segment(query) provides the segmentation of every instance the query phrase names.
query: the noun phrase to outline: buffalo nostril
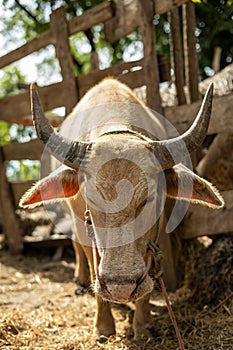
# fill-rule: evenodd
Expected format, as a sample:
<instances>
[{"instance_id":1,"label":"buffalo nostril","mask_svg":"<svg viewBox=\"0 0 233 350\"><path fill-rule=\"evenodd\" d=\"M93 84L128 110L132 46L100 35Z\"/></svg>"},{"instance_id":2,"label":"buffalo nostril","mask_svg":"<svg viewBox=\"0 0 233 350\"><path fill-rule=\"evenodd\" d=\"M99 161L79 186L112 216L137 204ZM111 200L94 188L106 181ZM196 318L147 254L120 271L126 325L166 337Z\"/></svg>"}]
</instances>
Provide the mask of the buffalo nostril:
<instances>
[{"instance_id":1,"label":"buffalo nostril","mask_svg":"<svg viewBox=\"0 0 233 350\"><path fill-rule=\"evenodd\" d=\"M112 300L114 301L124 302L130 300L132 294L135 290L137 288L137 284L135 283L131 283L127 284L109 284L106 286L108 291L111 295Z\"/></svg>"}]
</instances>

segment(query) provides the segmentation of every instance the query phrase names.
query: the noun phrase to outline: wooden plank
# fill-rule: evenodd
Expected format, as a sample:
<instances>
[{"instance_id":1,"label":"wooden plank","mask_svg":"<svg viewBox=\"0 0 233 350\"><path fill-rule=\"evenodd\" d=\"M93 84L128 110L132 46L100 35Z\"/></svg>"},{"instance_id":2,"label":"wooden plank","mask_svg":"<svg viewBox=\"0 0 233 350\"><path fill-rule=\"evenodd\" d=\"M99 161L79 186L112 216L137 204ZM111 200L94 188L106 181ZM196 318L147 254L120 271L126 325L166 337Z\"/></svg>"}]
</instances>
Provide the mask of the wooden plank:
<instances>
[{"instance_id":1,"label":"wooden plank","mask_svg":"<svg viewBox=\"0 0 233 350\"><path fill-rule=\"evenodd\" d=\"M21 160L25 159L34 160L40 160L44 149L44 147L38 139L36 139L31 141L22 143L16 142L14 142L3 147L4 159L9 161L10 160Z\"/></svg>"},{"instance_id":2,"label":"wooden plank","mask_svg":"<svg viewBox=\"0 0 233 350\"><path fill-rule=\"evenodd\" d=\"M114 13L112 3L113 2L107 1L104 2L94 7L89 10L85 11L82 15L75 17L69 21L68 25L69 27L69 31L70 35L72 35L82 31L85 31L93 26L106 21L112 18Z\"/></svg>"},{"instance_id":3,"label":"wooden plank","mask_svg":"<svg viewBox=\"0 0 233 350\"><path fill-rule=\"evenodd\" d=\"M11 182L9 183L13 196L13 197L15 208L17 208L19 204L20 199L25 192L30 189L30 187L37 181L35 180L26 180L28 181L15 182Z\"/></svg>"},{"instance_id":4,"label":"wooden plank","mask_svg":"<svg viewBox=\"0 0 233 350\"><path fill-rule=\"evenodd\" d=\"M137 0L121 0L116 2L115 16L109 20L105 22L105 37L108 42L113 42L131 33L136 30L139 25L139 15L138 17L139 1ZM174 8L183 4L191 0L153 0L153 8L152 10L153 14L157 14L160 15L169 11Z\"/></svg>"},{"instance_id":5,"label":"wooden plank","mask_svg":"<svg viewBox=\"0 0 233 350\"><path fill-rule=\"evenodd\" d=\"M176 8L169 12L169 21L171 30L170 31L170 50L172 58L174 73L178 104L181 105L186 103L186 99L184 91L184 69L183 50L181 33L180 20L180 16L178 8Z\"/></svg>"},{"instance_id":6,"label":"wooden plank","mask_svg":"<svg viewBox=\"0 0 233 350\"><path fill-rule=\"evenodd\" d=\"M113 11L112 7L111 2L105 2L89 10L85 11L85 13L80 16L75 17L68 23L69 31L69 35L72 35L78 32L87 30L89 28L95 25L105 21L113 17ZM51 44L56 44L56 37L53 36L53 33L50 29L39 36L26 43L20 47L15 50L8 53L0 58L0 69L14 62L23 58L28 55L45 47Z\"/></svg>"},{"instance_id":7,"label":"wooden plank","mask_svg":"<svg viewBox=\"0 0 233 350\"><path fill-rule=\"evenodd\" d=\"M132 62L125 62L117 64L107 69L94 71L88 74L82 74L77 77L79 88L79 93L81 98L85 93L89 89L94 85L104 78L108 76L114 76L118 77L123 82L128 83L129 81L129 86L132 88L138 87L143 85L143 60L140 60ZM131 79L128 75L134 75L135 79Z\"/></svg>"},{"instance_id":8,"label":"wooden plank","mask_svg":"<svg viewBox=\"0 0 233 350\"><path fill-rule=\"evenodd\" d=\"M156 51L156 46L155 31L153 21L154 17L153 12L153 1L149 0L146 2L143 0L139 0L140 8L139 7L140 25L141 33L144 49L144 70L145 78L144 82L147 87L147 105L152 109L162 114L162 107L160 94L159 89L159 81L160 83L159 74L158 63Z\"/></svg>"},{"instance_id":9,"label":"wooden plank","mask_svg":"<svg viewBox=\"0 0 233 350\"><path fill-rule=\"evenodd\" d=\"M19 94L5 97L0 100L0 106L1 114L0 119L10 123L14 123L26 125L32 125L31 112L30 101L29 97L29 93L30 92L26 91ZM38 87L40 97L43 107L45 111L49 111L57 107L61 107L65 105L67 96L63 86L63 82L61 82L42 87ZM61 124L60 123L61 118L55 116L48 119L55 125Z\"/></svg>"},{"instance_id":10,"label":"wooden plank","mask_svg":"<svg viewBox=\"0 0 233 350\"><path fill-rule=\"evenodd\" d=\"M213 171L218 168L216 166L221 159L226 157L230 164L232 158L231 151L233 155L233 134L227 134L221 133L216 136L208 149L208 151L205 155L201 160L196 168L198 175L209 178L213 176ZM224 178L223 183L229 186L231 181L228 176L225 180L225 174L222 174L221 178ZM227 168L226 171L230 171ZM220 174L220 168L219 171ZM232 180L233 183L233 177Z\"/></svg>"},{"instance_id":11,"label":"wooden plank","mask_svg":"<svg viewBox=\"0 0 233 350\"><path fill-rule=\"evenodd\" d=\"M223 209L215 210L205 207L195 205L190 205L189 209L184 220L182 224L182 235L184 239L189 239L201 236L231 233L233 232L233 190L222 193L225 201L225 205L226 205Z\"/></svg>"},{"instance_id":12,"label":"wooden plank","mask_svg":"<svg viewBox=\"0 0 233 350\"><path fill-rule=\"evenodd\" d=\"M104 31L105 35L105 39L109 42L114 42L131 33L136 30L139 25L139 15L138 17L139 4L138 0L118 0L115 5L115 14L113 18L105 22Z\"/></svg>"},{"instance_id":13,"label":"wooden plank","mask_svg":"<svg viewBox=\"0 0 233 350\"><path fill-rule=\"evenodd\" d=\"M198 61L196 49L195 23L195 11L194 4L191 2L183 5L182 10L183 8L183 29L184 51L185 73L186 85L188 86L189 94L189 99L188 103L190 103L199 100L198 79Z\"/></svg>"},{"instance_id":14,"label":"wooden plank","mask_svg":"<svg viewBox=\"0 0 233 350\"><path fill-rule=\"evenodd\" d=\"M0 206L2 214L3 220L2 224L3 224L4 233L6 237L9 247L10 251L15 254L22 252L23 248L23 244L21 232L20 227L19 220L15 213L15 209L13 197L12 192L6 177L6 171L4 163L4 158L2 148L0 148Z\"/></svg>"},{"instance_id":15,"label":"wooden plank","mask_svg":"<svg viewBox=\"0 0 233 350\"><path fill-rule=\"evenodd\" d=\"M62 235L56 235L54 238L54 235L49 238L38 237L34 237L28 236L24 237L24 242L25 248L36 248L41 249L61 247L67 247L72 246L72 240L66 236Z\"/></svg>"},{"instance_id":16,"label":"wooden plank","mask_svg":"<svg viewBox=\"0 0 233 350\"><path fill-rule=\"evenodd\" d=\"M60 7L52 13L50 19L50 23L51 31L53 36L56 40L55 48L57 57L59 61L61 69L61 73L63 78L63 85L64 91L69 92L66 95L65 105L66 109L66 114L70 113L76 104L78 100L78 91L75 78L74 71L73 59L71 53L69 43L69 33L68 24L66 19L66 15L64 7Z\"/></svg>"},{"instance_id":17,"label":"wooden plank","mask_svg":"<svg viewBox=\"0 0 233 350\"><path fill-rule=\"evenodd\" d=\"M217 96L213 98L213 104L212 113L208 130L207 134L210 135L214 134L223 133L232 134L233 132L232 109L233 111L233 93L223 96ZM201 105L201 101L197 101L189 105L176 106L172 107L168 107L164 108L164 114L168 121L174 126L175 126L179 133L182 133L186 131L192 123L196 116ZM170 137L176 136L171 134Z\"/></svg>"},{"instance_id":18,"label":"wooden plank","mask_svg":"<svg viewBox=\"0 0 233 350\"><path fill-rule=\"evenodd\" d=\"M189 2L191 0L154 0L154 10L155 14L159 14L160 15L169 11L176 7L180 6L185 3Z\"/></svg>"},{"instance_id":19,"label":"wooden plank","mask_svg":"<svg viewBox=\"0 0 233 350\"><path fill-rule=\"evenodd\" d=\"M54 39L50 30L45 32L39 36L26 43L20 47L12 51L1 57L0 58L0 68L2 68L12 63L25 57L30 54L43 48L49 45L50 44L54 44Z\"/></svg>"}]
</instances>

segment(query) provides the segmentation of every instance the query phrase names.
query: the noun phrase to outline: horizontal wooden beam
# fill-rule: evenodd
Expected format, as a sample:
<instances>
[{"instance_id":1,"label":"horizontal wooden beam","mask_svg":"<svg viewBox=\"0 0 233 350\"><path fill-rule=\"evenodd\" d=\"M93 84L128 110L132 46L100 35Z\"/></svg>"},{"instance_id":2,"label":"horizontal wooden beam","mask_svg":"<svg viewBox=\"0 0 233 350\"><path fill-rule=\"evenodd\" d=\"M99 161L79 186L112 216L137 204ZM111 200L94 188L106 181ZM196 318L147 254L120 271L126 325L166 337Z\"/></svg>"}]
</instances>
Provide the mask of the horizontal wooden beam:
<instances>
[{"instance_id":1,"label":"horizontal wooden beam","mask_svg":"<svg viewBox=\"0 0 233 350\"><path fill-rule=\"evenodd\" d=\"M30 92L26 91L19 94L5 97L0 100L0 108L1 112L0 119L10 123L22 124L23 125L28 126L32 125L31 110L29 97L29 93ZM62 82L43 87L38 87L40 97L43 107L45 111L49 111L54 108L64 106L66 101L66 92L63 86L63 82ZM62 118L50 116L48 118L54 126L59 125Z\"/></svg>"},{"instance_id":2,"label":"horizontal wooden beam","mask_svg":"<svg viewBox=\"0 0 233 350\"><path fill-rule=\"evenodd\" d=\"M181 228L182 235L185 239L189 239L201 236L205 236L219 234L232 233L233 221L233 189L222 193L226 206L222 209L216 210L198 205L190 205L188 211L184 220L181 225L182 229Z\"/></svg>"},{"instance_id":3,"label":"horizontal wooden beam","mask_svg":"<svg viewBox=\"0 0 233 350\"><path fill-rule=\"evenodd\" d=\"M16 142L14 142L3 147L3 149L4 159L9 161L12 160L22 160L26 159L33 160L40 160L44 149L44 147L38 139L36 139L31 141L22 143Z\"/></svg>"},{"instance_id":4,"label":"horizontal wooden beam","mask_svg":"<svg viewBox=\"0 0 233 350\"><path fill-rule=\"evenodd\" d=\"M185 3L189 2L191 0L154 0L154 8L155 14L156 14L160 15L169 11L175 8L176 7L180 6Z\"/></svg>"},{"instance_id":5,"label":"horizontal wooden beam","mask_svg":"<svg viewBox=\"0 0 233 350\"><path fill-rule=\"evenodd\" d=\"M233 109L233 93L223 96L217 96L213 98L213 105L209 128L207 134L228 133L233 133L232 111ZM192 123L196 116L199 110L202 101L198 101L191 104L179 106L169 107L164 108L164 114L168 121L177 129L180 134L187 130ZM170 134L169 137L175 136L174 134Z\"/></svg>"},{"instance_id":6,"label":"horizontal wooden beam","mask_svg":"<svg viewBox=\"0 0 233 350\"><path fill-rule=\"evenodd\" d=\"M86 11L81 15L77 16L70 20L68 24L69 30L69 34L72 35L82 31L85 31L93 26L106 21L112 18L113 16L113 10L112 3L109 1L105 1L105 2L98 5Z\"/></svg>"},{"instance_id":7,"label":"horizontal wooden beam","mask_svg":"<svg viewBox=\"0 0 233 350\"><path fill-rule=\"evenodd\" d=\"M45 47L49 45L50 44L55 44L53 37L50 30L45 32L39 36L26 43L20 47L12 51L1 57L0 58L0 68L6 67L8 65L14 62L23 58L28 55Z\"/></svg>"},{"instance_id":8,"label":"horizontal wooden beam","mask_svg":"<svg viewBox=\"0 0 233 350\"><path fill-rule=\"evenodd\" d=\"M136 67L143 67L143 59L135 62L121 63L107 69L93 72L86 75L81 75L77 78L80 89L80 96L83 96L86 91L102 79L110 75L118 76L121 81L127 84L132 88L142 86L144 81L143 69L132 72ZM32 125L29 97L29 92L24 92L20 94L0 99L1 120L11 123L21 124L27 126ZM208 134L227 133L233 133L232 113L233 107L233 93L227 95L214 97L212 113ZM191 104L164 108L164 114L168 121L176 128L179 133L186 131L194 119L201 105L201 100ZM62 82L43 87L38 89L44 109L48 110L65 105L66 94ZM59 126L63 119L56 116L47 116L53 126ZM174 133L168 136L173 137Z\"/></svg>"},{"instance_id":9,"label":"horizontal wooden beam","mask_svg":"<svg viewBox=\"0 0 233 350\"><path fill-rule=\"evenodd\" d=\"M114 76L120 78L118 79L127 84L132 88L135 88L143 85L144 80L143 77L143 60L139 60L132 62L126 62L117 64L107 69L94 71L88 74L78 76L78 80L80 96L82 96L94 85L104 78L110 76Z\"/></svg>"},{"instance_id":10,"label":"horizontal wooden beam","mask_svg":"<svg viewBox=\"0 0 233 350\"><path fill-rule=\"evenodd\" d=\"M67 247L72 246L72 242L71 239L66 236L62 234L58 235L55 235L57 236L51 235L49 238L39 237L25 236L24 239L24 244L25 248L36 248L41 249L62 247Z\"/></svg>"}]
</instances>

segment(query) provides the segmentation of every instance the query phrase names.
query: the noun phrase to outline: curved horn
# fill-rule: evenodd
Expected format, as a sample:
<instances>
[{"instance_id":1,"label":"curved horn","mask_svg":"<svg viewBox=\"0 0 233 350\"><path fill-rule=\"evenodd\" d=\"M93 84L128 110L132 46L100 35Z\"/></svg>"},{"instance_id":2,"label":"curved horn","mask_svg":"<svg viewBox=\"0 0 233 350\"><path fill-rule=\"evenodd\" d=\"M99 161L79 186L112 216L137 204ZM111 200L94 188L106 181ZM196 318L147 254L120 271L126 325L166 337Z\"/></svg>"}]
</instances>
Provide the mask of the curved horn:
<instances>
[{"instance_id":1,"label":"curved horn","mask_svg":"<svg viewBox=\"0 0 233 350\"><path fill-rule=\"evenodd\" d=\"M170 168L176 164L180 163L187 156L187 151L190 153L198 148L202 143L206 135L209 124L211 113L212 108L213 88L213 83L211 83L208 88L199 111L197 116L190 128L183 134L179 136L172 139L159 141L154 141L150 142L153 151L162 169L166 169Z\"/></svg>"},{"instance_id":2,"label":"curved horn","mask_svg":"<svg viewBox=\"0 0 233 350\"><path fill-rule=\"evenodd\" d=\"M76 169L78 169L81 163L84 158L86 153L91 147L92 143L83 142L70 140L56 133L45 116L39 97L38 90L37 92L36 84L31 84L30 88L31 106L33 121L37 134L38 138L46 145L46 149L56 158L61 162L70 167Z\"/></svg>"}]
</instances>

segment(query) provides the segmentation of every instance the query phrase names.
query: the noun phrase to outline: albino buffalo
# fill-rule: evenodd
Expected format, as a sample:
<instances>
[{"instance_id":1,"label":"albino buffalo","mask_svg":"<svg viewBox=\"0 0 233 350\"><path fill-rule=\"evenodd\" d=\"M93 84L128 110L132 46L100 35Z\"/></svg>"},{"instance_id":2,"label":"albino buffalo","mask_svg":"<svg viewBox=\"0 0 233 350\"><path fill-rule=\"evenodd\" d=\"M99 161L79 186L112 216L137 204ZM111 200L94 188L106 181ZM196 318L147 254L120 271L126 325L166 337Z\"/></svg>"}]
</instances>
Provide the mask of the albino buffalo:
<instances>
[{"instance_id":1,"label":"albino buffalo","mask_svg":"<svg viewBox=\"0 0 233 350\"><path fill-rule=\"evenodd\" d=\"M97 311L94 330L100 335L109 336L115 333L115 326L109 302L126 303L130 301L136 301L136 309L133 321L133 329L135 337L147 332L150 321L149 298L154 285L147 268L147 248L154 231L158 214L163 205L166 196L201 204L214 208L223 207L223 200L210 183L199 177L182 164L188 153L198 148L205 138L211 113L213 86L209 87L199 112L191 127L184 134L167 140L165 130L161 122L134 94L127 86L112 78L107 78L89 90L62 125L59 133L55 132L44 115L35 86L31 87L32 114L38 137L45 144L48 151L63 164L46 177L35 184L22 198L20 203L21 207L28 208L44 203L58 201L64 202L68 208L73 219L73 232L74 244L77 260L76 276L81 284L88 285L89 271L97 302Z\"/></svg>"}]
</instances>

